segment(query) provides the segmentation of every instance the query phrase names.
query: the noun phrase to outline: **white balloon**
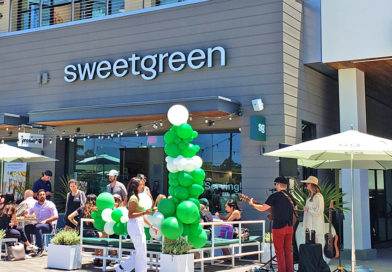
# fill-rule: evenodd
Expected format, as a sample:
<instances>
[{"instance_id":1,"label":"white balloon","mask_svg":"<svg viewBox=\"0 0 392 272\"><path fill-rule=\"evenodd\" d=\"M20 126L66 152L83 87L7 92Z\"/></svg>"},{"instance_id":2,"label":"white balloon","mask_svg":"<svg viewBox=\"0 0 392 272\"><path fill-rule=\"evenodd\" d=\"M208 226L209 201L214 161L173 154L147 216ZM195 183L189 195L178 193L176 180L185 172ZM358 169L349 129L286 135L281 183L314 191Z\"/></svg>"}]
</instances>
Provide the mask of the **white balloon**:
<instances>
[{"instance_id":1,"label":"white balloon","mask_svg":"<svg viewBox=\"0 0 392 272\"><path fill-rule=\"evenodd\" d=\"M114 222L111 217L111 214L113 210L108 208L107 208L102 211L102 215L101 215L103 220L106 222Z\"/></svg>"},{"instance_id":2,"label":"white balloon","mask_svg":"<svg viewBox=\"0 0 392 272\"><path fill-rule=\"evenodd\" d=\"M151 227L149 231L151 237L158 240L159 239L162 237L162 234L160 230L158 229L156 234L155 232Z\"/></svg>"},{"instance_id":3,"label":"white balloon","mask_svg":"<svg viewBox=\"0 0 392 272\"><path fill-rule=\"evenodd\" d=\"M123 216L127 216L128 218L128 211L127 207L122 206L122 207L117 208L119 209L123 212Z\"/></svg>"},{"instance_id":4,"label":"white balloon","mask_svg":"<svg viewBox=\"0 0 392 272\"><path fill-rule=\"evenodd\" d=\"M164 215L162 213L158 212L156 212L153 216L155 222L154 226L159 227L160 227L164 219Z\"/></svg>"},{"instance_id":5,"label":"white balloon","mask_svg":"<svg viewBox=\"0 0 392 272\"><path fill-rule=\"evenodd\" d=\"M199 156L195 156L194 155L193 160L195 163L196 168L201 168L203 162L201 158Z\"/></svg>"},{"instance_id":6,"label":"white balloon","mask_svg":"<svg viewBox=\"0 0 392 272\"><path fill-rule=\"evenodd\" d=\"M148 215L146 216L148 221L155 226L155 219L152 215Z\"/></svg>"},{"instance_id":7,"label":"white balloon","mask_svg":"<svg viewBox=\"0 0 392 272\"><path fill-rule=\"evenodd\" d=\"M123 216L120 218L120 222L122 223L126 223L128 220L128 216Z\"/></svg>"},{"instance_id":8,"label":"white balloon","mask_svg":"<svg viewBox=\"0 0 392 272\"><path fill-rule=\"evenodd\" d=\"M179 105L174 105L168 110L168 114L167 114L169 122L173 124L173 125L177 125L177 126L187 122L187 121L189 117L189 113L185 106Z\"/></svg>"},{"instance_id":9,"label":"white balloon","mask_svg":"<svg viewBox=\"0 0 392 272\"><path fill-rule=\"evenodd\" d=\"M106 232L109 236L110 235L114 234L113 227L115 223L116 222L107 222L104 227L105 234Z\"/></svg>"},{"instance_id":10,"label":"white balloon","mask_svg":"<svg viewBox=\"0 0 392 272\"><path fill-rule=\"evenodd\" d=\"M146 193L140 193L139 196L139 204L145 209L150 209L152 206L153 205L152 200Z\"/></svg>"},{"instance_id":11,"label":"white balloon","mask_svg":"<svg viewBox=\"0 0 392 272\"><path fill-rule=\"evenodd\" d=\"M184 170L188 172L192 172L195 168L193 164L191 163L187 163L184 168Z\"/></svg>"}]
</instances>

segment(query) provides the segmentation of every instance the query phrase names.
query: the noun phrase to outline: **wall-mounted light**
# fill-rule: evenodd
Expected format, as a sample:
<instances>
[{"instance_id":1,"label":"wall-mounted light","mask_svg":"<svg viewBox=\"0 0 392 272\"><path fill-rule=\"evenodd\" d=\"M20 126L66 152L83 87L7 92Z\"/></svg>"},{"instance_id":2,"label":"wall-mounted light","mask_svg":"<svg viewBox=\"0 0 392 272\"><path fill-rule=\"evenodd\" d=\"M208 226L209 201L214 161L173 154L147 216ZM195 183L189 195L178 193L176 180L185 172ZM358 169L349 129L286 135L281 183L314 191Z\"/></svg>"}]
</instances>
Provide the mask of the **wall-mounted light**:
<instances>
[{"instance_id":1,"label":"wall-mounted light","mask_svg":"<svg viewBox=\"0 0 392 272\"><path fill-rule=\"evenodd\" d=\"M264 109L264 105L262 99L260 98L256 98L258 99L253 99L252 102L252 104L254 111L262 111Z\"/></svg>"}]
</instances>

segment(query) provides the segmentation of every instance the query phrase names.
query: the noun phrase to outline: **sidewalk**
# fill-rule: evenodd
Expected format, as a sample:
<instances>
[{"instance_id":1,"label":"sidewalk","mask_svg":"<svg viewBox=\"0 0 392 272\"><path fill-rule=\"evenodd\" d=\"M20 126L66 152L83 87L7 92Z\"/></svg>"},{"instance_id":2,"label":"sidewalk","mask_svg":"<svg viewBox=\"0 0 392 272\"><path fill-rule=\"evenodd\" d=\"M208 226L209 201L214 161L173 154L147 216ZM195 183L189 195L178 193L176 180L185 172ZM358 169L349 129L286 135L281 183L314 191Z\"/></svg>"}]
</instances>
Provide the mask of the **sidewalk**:
<instances>
[{"instance_id":1,"label":"sidewalk","mask_svg":"<svg viewBox=\"0 0 392 272\"><path fill-rule=\"evenodd\" d=\"M24 272L29 271L33 272L38 271L43 271L47 272L56 271L60 271L62 270L50 269L46 269L47 259L47 255L45 254L41 257L36 257L22 261L11 262L5 261L0 262L1 271ZM391 248L378 250L378 256L376 260L370 261L358 261L357 264L372 268L376 272L388 272L392 271L392 247ZM234 268L218 266L217 265L213 266L210 265L205 267L206 272L224 271L237 272L244 272L257 266L256 264L252 264L248 262L242 262L236 261L237 266ZM83 265L82 269L73 271L102 271L102 267L94 267L92 264L92 258L83 257ZM338 261L334 261L330 263L331 272L332 271L337 268ZM343 265L349 265L351 261L347 260L343 260ZM113 267L108 266L107 271L113 271Z\"/></svg>"}]
</instances>

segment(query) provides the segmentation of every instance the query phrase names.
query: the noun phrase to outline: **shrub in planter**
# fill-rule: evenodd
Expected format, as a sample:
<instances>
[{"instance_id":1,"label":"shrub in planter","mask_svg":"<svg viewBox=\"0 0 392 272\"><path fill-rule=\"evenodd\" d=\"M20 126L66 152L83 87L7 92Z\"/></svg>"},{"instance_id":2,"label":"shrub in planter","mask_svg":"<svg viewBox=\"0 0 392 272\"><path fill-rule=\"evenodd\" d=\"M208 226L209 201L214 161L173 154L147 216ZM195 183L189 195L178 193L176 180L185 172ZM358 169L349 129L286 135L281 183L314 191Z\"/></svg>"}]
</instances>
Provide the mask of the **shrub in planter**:
<instances>
[{"instance_id":1,"label":"shrub in planter","mask_svg":"<svg viewBox=\"0 0 392 272\"><path fill-rule=\"evenodd\" d=\"M48 268L54 268L71 270L72 269L77 269L81 268L81 257L80 236L76 230L63 230L59 232L52 238L48 248L48 260L47 264Z\"/></svg>"},{"instance_id":2,"label":"shrub in planter","mask_svg":"<svg viewBox=\"0 0 392 272\"><path fill-rule=\"evenodd\" d=\"M165 241L162 251L160 262L160 271L163 272L194 272L194 254L187 254L189 250L194 246L188 243L185 237L181 237L174 241Z\"/></svg>"}]
</instances>

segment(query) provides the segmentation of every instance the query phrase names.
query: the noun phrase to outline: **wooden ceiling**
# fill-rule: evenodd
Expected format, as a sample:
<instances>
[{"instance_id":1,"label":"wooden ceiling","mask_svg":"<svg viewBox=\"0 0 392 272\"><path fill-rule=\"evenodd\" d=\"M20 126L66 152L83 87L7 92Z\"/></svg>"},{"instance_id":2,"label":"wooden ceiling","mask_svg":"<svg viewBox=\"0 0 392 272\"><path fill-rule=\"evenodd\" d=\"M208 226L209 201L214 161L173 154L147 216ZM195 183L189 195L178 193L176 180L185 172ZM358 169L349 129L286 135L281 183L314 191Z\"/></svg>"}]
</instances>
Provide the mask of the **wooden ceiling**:
<instances>
[{"instance_id":1,"label":"wooden ceiling","mask_svg":"<svg viewBox=\"0 0 392 272\"><path fill-rule=\"evenodd\" d=\"M370 96L380 101L382 101L391 105L392 99L392 57L387 57L380 59L369 59L348 61L327 63L327 65L335 69L357 68L365 73L366 95Z\"/></svg>"}]
</instances>

